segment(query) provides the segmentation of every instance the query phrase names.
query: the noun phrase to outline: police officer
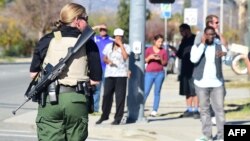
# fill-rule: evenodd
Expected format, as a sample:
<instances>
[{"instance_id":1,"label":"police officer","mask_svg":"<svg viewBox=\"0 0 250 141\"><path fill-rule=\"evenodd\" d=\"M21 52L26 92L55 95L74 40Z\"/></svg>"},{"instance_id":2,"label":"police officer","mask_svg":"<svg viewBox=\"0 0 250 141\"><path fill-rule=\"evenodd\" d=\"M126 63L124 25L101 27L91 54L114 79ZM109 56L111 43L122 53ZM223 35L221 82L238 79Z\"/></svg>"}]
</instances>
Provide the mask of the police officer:
<instances>
[{"instance_id":1,"label":"police officer","mask_svg":"<svg viewBox=\"0 0 250 141\"><path fill-rule=\"evenodd\" d=\"M51 102L48 95L47 97L45 106L39 105L37 117L36 119L37 131L39 141L82 141L86 139L88 135L88 103L89 101L88 96L82 93L77 93L75 90L78 82L86 83L88 80L92 86L98 84L102 77L102 71L98 49L94 41L90 39L74 56L68 67L58 78L59 88L59 93L56 98L56 102ZM36 47L34 53L30 69L31 78L41 71L41 66L44 66L49 63L55 65L58 63L60 58L64 58L68 51L68 47L73 47L82 31L84 31L88 24L86 12L83 6L73 3L69 3L61 9L58 25L58 30L50 33L41 38Z\"/></svg>"}]
</instances>

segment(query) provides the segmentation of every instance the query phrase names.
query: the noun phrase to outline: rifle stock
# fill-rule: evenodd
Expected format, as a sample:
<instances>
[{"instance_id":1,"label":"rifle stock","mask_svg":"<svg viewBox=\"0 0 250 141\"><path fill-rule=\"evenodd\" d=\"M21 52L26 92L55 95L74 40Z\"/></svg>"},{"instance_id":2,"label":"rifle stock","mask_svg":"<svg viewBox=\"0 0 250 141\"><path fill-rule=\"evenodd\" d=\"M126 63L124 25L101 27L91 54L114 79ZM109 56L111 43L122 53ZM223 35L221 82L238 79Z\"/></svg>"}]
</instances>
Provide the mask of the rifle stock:
<instances>
[{"instance_id":1,"label":"rifle stock","mask_svg":"<svg viewBox=\"0 0 250 141\"><path fill-rule=\"evenodd\" d=\"M28 89L27 90L25 94L27 97L27 99L18 107L14 110L11 112L15 115L18 110L26 103L35 96L40 93L47 88L50 84L56 80L56 79L62 72L67 66L68 61L73 57L75 53L79 51L79 50L95 33L90 26L87 26L85 30L84 30L74 46L73 49L69 49L69 50L65 58L60 59L59 63L54 67L53 66L52 71L45 75L40 82L36 83L38 84L33 87ZM32 81L31 84L33 81L32 79Z\"/></svg>"}]
</instances>

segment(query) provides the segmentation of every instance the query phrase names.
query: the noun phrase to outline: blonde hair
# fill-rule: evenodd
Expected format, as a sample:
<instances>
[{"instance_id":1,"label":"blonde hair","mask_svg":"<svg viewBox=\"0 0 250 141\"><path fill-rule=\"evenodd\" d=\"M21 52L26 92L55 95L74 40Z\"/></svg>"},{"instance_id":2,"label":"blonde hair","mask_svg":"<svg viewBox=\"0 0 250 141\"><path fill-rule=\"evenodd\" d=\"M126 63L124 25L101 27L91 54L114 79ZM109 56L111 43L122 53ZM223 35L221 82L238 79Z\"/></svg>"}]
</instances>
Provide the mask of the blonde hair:
<instances>
[{"instance_id":1,"label":"blonde hair","mask_svg":"<svg viewBox=\"0 0 250 141\"><path fill-rule=\"evenodd\" d=\"M74 21L75 18L80 17L84 17L86 16L86 12L85 8L81 5L74 3L70 3L68 4L67 4L61 9L59 21L62 24L68 24Z\"/></svg>"}]
</instances>

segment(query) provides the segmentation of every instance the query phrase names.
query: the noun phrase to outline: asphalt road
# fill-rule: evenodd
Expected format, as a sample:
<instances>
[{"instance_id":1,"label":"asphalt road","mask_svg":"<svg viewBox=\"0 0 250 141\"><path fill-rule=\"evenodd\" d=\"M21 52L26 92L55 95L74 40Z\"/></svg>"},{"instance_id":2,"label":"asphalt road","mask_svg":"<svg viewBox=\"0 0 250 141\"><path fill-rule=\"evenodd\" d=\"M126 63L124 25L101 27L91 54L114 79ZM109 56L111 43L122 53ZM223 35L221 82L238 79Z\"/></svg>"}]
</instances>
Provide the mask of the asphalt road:
<instances>
[{"instance_id":1,"label":"asphalt road","mask_svg":"<svg viewBox=\"0 0 250 141\"><path fill-rule=\"evenodd\" d=\"M34 131L34 127L27 125L8 123L7 123L3 121L7 119L13 117L12 110L13 110L21 104L24 100L24 93L31 79L29 77L29 64L1 64L0 67L0 141L35 141L36 139L36 134ZM36 104L31 102L27 102L25 106L16 113L18 114L22 114L30 111L36 109Z\"/></svg>"},{"instance_id":2,"label":"asphalt road","mask_svg":"<svg viewBox=\"0 0 250 141\"><path fill-rule=\"evenodd\" d=\"M171 117L172 113L178 114L183 112L185 109L185 98L178 95L178 81L176 81L177 75L168 75L165 80L162 88L161 103L160 111L159 112L160 116L154 118L146 117L151 121L147 123L128 124L117 126L110 125L113 119L112 117L101 125L95 125L95 123L99 118L99 116L90 116L89 121L89 137L86 141L123 141L127 140L144 141L158 140L159 141L185 141L183 140L191 141L198 137L199 137L201 129L200 121L189 118L179 118ZM23 108L18 111L16 116L12 115L11 111L24 101L23 95L26 90L29 83L31 81L29 77L29 63L26 64L14 64L10 65L0 64L0 141L37 141L36 133L36 129L34 121L36 114L36 110L37 104L32 102L25 104ZM249 98L249 88L229 88L227 91L226 101ZM236 75L232 72L230 67L225 67L224 71L226 82L230 82L237 83L246 81L248 75ZM153 100L153 94L151 94L148 99L145 112L145 116L149 115L151 104ZM249 120L244 122L240 119L236 121L239 124L249 124ZM232 121L228 121L228 123L233 123Z\"/></svg>"},{"instance_id":3,"label":"asphalt road","mask_svg":"<svg viewBox=\"0 0 250 141\"><path fill-rule=\"evenodd\" d=\"M5 121L16 116L12 114L12 111L17 108L20 104L24 102L24 94L31 80L29 76L29 68L30 64L26 63L22 63L20 64L0 64L0 141L37 141L36 131L36 127L34 127L34 122L33 124L29 123L13 123L7 122ZM37 104L31 101L28 101L22 108L17 111L16 115L23 115L35 110L36 110L37 106ZM101 140L90 138L89 137L87 141L99 141ZM29 122L33 122L35 121L31 121Z\"/></svg>"}]
</instances>

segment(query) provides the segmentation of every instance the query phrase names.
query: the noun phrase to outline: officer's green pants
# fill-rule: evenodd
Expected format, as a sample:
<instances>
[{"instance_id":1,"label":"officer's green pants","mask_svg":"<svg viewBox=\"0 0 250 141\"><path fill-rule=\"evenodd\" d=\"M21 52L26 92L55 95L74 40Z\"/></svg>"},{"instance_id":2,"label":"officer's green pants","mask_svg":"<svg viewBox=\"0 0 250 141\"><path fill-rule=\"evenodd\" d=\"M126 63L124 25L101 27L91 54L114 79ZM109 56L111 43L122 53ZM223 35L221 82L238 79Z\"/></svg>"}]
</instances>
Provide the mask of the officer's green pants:
<instances>
[{"instance_id":1,"label":"officer's green pants","mask_svg":"<svg viewBox=\"0 0 250 141\"><path fill-rule=\"evenodd\" d=\"M88 135L88 119L87 100L85 96L85 95L72 92L70 93L63 93L58 95L58 104L50 104L48 98L45 107L38 106L38 114L36 120L37 128L37 132L39 141L85 141Z\"/></svg>"}]
</instances>

